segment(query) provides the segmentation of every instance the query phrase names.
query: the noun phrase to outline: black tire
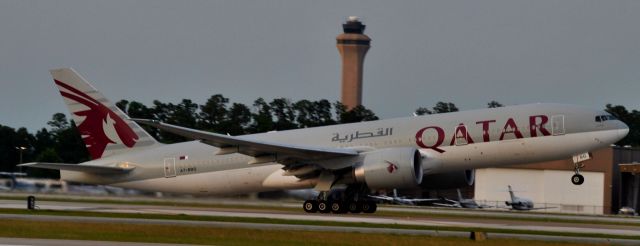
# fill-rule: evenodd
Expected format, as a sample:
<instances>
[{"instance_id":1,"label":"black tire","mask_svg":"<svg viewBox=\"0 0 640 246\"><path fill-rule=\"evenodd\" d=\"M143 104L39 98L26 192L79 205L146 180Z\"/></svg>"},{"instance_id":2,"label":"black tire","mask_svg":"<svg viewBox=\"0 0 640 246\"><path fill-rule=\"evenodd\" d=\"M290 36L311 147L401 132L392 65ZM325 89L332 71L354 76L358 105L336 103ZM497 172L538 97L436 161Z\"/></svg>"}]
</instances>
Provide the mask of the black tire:
<instances>
[{"instance_id":1,"label":"black tire","mask_svg":"<svg viewBox=\"0 0 640 246\"><path fill-rule=\"evenodd\" d=\"M303 208L305 212L309 213L313 213L317 212L318 206L317 207L317 202L314 200L306 200L303 204Z\"/></svg>"},{"instance_id":2,"label":"black tire","mask_svg":"<svg viewBox=\"0 0 640 246\"><path fill-rule=\"evenodd\" d=\"M330 206L328 202L324 200L320 200L317 202L317 206L318 212L323 213L329 213L331 211Z\"/></svg>"},{"instance_id":3,"label":"black tire","mask_svg":"<svg viewBox=\"0 0 640 246\"><path fill-rule=\"evenodd\" d=\"M339 201L333 201L329 204L331 205L331 209L330 207L332 213L340 214L345 212L345 206L343 202Z\"/></svg>"},{"instance_id":4,"label":"black tire","mask_svg":"<svg viewBox=\"0 0 640 246\"><path fill-rule=\"evenodd\" d=\"M377 204L375 202L371 201L367 201L362 203L362 211L365 213L374 213L377 209Z\"/></svg>"},{"instance_id":5,"label":"black tire","mask_svg":"<svg viewBox=\"0 0 640 246\"><path fill-rule=\"evenodd\" d=\"M347 208L350 213L355 213L353 214L361 213L362 211L362 207L361 203L355 201L351 201L347 203Z\"/></svg>"},{"instance_id":6,"label":"black tire","mask_svg":"<svg viewBox=\"0 0 640 246\"><path fill-rule=\"evenodd\" d=\"M576 174L572 176L571 180L574 185L579 185L583 184L585 180L584 176L583 176L580 174Z\"/></svg>"}]
</instances>

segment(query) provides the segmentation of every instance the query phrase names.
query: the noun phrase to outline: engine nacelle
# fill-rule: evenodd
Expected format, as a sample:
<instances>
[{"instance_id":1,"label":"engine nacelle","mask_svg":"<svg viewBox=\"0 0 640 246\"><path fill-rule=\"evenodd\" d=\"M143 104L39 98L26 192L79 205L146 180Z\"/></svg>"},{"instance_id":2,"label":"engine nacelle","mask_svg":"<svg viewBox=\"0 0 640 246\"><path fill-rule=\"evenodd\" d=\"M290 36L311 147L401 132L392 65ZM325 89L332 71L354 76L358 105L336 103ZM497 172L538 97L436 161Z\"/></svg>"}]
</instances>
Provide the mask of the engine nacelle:
<instances>
[{"instance_id":1,"label":"engine nacelle","mask_svg":"<svg viewBox=\"0 0 640 246\"><path fill-rule=\"evenodd\" d=\"M354 169L354 176L357 181L366 183L369 188L376 189L410 188L421 184L423 175L422 161L422 157L419 151L414 148L389 148L363 153L364 157L362 163Z\"/></svg>"},{"instance_id":2,"label":"engine nacelle","mask_svg":"<svg viewBox=\"0 0 640 246\"><path fill-rule=\"evenodd\" d=\"M475 178L475 172L474 168L469 170L450 172L433 174L425 175L423 183L422 181L421 187L429 189L447 189L462 188L467 187L473 185Z\"/></svg>"}]
</instances>

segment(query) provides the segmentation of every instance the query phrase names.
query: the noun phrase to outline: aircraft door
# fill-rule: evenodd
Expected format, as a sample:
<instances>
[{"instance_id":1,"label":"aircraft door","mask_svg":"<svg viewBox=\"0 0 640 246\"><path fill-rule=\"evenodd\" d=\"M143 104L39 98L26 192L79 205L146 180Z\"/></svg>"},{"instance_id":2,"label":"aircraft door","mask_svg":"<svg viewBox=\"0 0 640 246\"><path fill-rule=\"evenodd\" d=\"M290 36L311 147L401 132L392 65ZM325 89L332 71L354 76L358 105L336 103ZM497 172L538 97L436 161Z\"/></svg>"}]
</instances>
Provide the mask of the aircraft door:
<instances>
[{"instance_id":1,"label":"aircraft door","mask_svg":"<svg viewBox=\"0 0 640 246\"><path fill-rule=\"evenodd\" d=\"M556 115L552 116L552 135L556 136L559 135L563 135L565 134L564 115Z\"/></svg>"},{"instance_id":2,"label":"aircraft door","mask_svg":"<svg viewBox=\"0 0 640 246\"><path fill-rule=\"evenodd\" d=\"M176 171L175 162L175 158L165 158L164 161L164 168L165 178L177 177L176 176Z\"/></svg>"}]
</instances>

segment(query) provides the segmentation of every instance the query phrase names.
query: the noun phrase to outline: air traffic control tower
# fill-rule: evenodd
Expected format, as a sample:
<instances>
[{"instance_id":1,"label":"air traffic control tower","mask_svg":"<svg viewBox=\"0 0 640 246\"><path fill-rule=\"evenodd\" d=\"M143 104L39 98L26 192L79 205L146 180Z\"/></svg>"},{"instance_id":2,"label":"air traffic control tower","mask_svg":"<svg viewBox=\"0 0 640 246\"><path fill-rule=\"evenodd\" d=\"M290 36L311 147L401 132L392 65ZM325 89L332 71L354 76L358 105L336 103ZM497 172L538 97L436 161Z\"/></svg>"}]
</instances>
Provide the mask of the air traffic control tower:
<instances>
[{"instance_id":1,"label":"air traffic control tower","mask_svg":"<svg viewBox=\"0 0 640 246\"><path fill-rule=\"evenodd\" d=\"M359 20L358 17L350 16L347 21L343 26L344 33L337 36L337 46L342 58L342 85L341 100L348 110L362 104L362 89L363 65L365 56L370 47L371 40L368 36L363 34L365 27Z\"/></svg>"}]
</instances>

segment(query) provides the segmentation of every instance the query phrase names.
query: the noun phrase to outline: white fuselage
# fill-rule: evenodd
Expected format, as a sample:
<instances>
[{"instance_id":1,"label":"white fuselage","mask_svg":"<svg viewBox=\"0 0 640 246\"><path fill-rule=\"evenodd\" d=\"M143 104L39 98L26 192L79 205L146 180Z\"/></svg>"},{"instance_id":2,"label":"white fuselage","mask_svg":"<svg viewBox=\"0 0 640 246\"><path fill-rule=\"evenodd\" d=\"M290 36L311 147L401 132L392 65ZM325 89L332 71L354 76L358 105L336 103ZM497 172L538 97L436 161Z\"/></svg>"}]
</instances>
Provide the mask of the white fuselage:
<instances>
[{"instance_id":1,"label":"white fuselage","mask_svg":"<svg viewBox=\"0 0 640 246\"><path fill-rule=\"evenodd\" d=\"M610 145L626 135L628 129L621 121L595 122L595 117L607 113L569 105L555 104L531 104L518 106L384 120L275 132L242 136L242 138L290 144L301 146L351 148L369 150L399 147L416 147L430 165L424 165L425 178L430 174L568 158L574 155ZM128 188L155 191L200 194L233 194L273 190L311 188L317 183L314 179L300 180L294 176L284 176L281 163L247 164L254 158L240 154L216 155L218 148L196 141L156 146L129 153L111 156L84 163L82 165L125 165L136 166L133 171L124 175L100 175L69 171L61 171L61 177L66 180L88 183L105 184ZM339 168L353 167L356 158L340 158L322 161Z\"/></svg>"}]
</instances>

